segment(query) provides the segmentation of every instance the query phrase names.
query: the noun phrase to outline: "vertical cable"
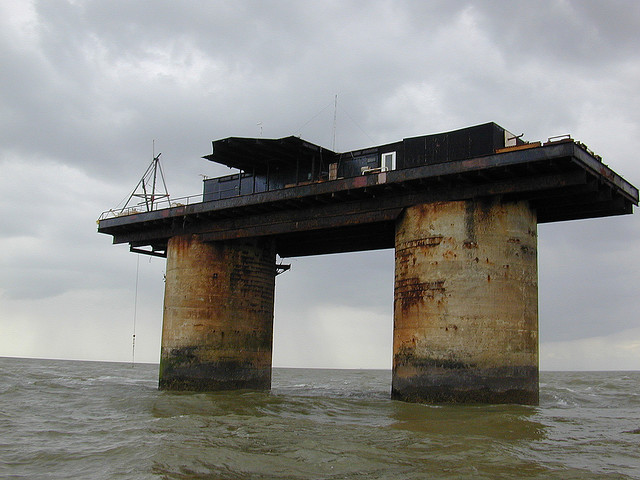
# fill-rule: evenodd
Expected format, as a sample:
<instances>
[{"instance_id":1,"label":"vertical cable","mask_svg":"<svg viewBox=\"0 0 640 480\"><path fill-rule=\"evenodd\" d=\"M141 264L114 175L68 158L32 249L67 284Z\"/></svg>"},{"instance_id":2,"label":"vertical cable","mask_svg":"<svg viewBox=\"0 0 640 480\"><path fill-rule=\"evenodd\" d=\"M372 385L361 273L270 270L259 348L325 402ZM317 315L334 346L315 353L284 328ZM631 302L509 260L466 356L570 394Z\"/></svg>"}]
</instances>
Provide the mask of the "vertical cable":
<instances>
[{"instance_id":1,"label":"vertical cable","mask_svg":"<svg viewBox=\"0 0 640 480\"><path fill-rule=\"evenodd\" d=\"M134 303L133 328L132 343L132 368L135 363L135 346L136 328L137 306L138 293L139 271L139 262L140 256L138 253L137 257L136 274L135 290Z\"/></svg>"}]
</instances>

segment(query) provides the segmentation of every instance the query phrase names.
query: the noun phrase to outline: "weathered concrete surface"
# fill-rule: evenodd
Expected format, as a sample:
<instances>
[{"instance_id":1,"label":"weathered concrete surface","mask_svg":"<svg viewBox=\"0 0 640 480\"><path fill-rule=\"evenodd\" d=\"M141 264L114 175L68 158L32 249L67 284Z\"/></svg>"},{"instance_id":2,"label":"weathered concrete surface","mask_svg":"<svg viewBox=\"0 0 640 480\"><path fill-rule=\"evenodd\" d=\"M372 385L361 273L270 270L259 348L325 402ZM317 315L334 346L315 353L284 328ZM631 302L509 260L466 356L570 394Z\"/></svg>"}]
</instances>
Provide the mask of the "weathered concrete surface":
<instances>
[{"instance_id":1,"label":"weathered concrete surface","mask_svg":"<svg viewBox=\"0 0 640 480\"><path fill-rule=\"evenodd\" d=\"M275 278L275 249L272 241L251 240L208 243L200 242L196 236L187 235L170 238L168 248L159 385L160 389L211 391L229 389L269 389L271 384L272 343Z\"/></svg>"},{"instance_id":2,"label":"weathered concrete surface","mask_svg":"<svg viewBox=\"0 0 640 480\"><path fill-rule=\"evenodd\" d=\"M489 200L439 202L407 208L396 226L396 245L392 397L405 400L431 402L471 402L538 404L537 217L526 202L502 203L497 196Z\"/></svg>"}]
</instances>

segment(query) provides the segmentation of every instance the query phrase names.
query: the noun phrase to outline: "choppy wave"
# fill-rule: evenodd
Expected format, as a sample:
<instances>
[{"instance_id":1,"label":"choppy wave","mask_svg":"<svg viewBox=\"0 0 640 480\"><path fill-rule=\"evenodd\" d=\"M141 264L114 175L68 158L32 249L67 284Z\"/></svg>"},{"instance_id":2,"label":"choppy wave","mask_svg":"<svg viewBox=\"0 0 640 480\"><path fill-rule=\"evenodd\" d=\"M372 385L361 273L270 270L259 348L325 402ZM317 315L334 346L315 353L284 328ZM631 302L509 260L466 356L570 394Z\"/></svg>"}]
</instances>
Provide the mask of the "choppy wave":
<instances>
[{"instance_id":1,"label":"choppy wave","mask_svg":"<svg viewBox=\"0 0 640 480\"><path fill-rule=\"evenodd\" d=\"M0 478L50 479L77 478L106 479L284 479L563 478L640 478L640 372L558 372L541 374L541 405L536 407L500 405L488 406L433 406L390 401L390 372L382 371L275 369L272 392L174 393L157 391L157 366L37 360L0 359Z\"/></svg>"}]
</instances>

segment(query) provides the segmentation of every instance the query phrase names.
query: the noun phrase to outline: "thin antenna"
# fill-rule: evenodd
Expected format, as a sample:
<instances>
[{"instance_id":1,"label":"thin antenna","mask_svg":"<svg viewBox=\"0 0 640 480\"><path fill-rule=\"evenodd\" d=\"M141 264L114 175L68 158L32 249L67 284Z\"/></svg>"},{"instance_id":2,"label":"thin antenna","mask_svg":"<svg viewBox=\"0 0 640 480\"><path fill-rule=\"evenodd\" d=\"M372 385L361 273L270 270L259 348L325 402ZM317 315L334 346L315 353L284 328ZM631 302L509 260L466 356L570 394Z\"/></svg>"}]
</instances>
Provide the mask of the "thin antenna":
<instances>
[{"instance_id":1,"label":"thin antenna","mask_svg":"<svg viewBox=\"0 0 640 480\"><path fill-rule=\"evenodd\" d=\"M335 153L336 147L336 136L337 116L337 104L338 96L336 93L334 101L334 109L333 128L333 132L332 151L334 151Z\"/></svg>"},{"instance_id":2,"label":"thin antenna","mask_svg":"<svg viewBox=\"0 0 640 480\"><path fill-rule=\"evenodd\" d=\"M157 169L157 165L154 165L153 173L152 190L150 201L151 199L150 205L150 209L148 206L148 211L153 210L154 201L155 193L156 179ZM155 151L155 139L152 139L152 147L153 161L154 163L159 161L159 154L156 158ZM146 195L145 196L146 201ZM143 185L144 187L144 182Z\"/></svg>"},{"instance_id":3,"label":"thin antenna","mask_svg":"<svg viewBox=\"0 0 640 480\"><path fill-rule=\"evenodd\" d=\"M379 143L370 136L353 118L347 111L343 109L342 113L346 114L347 116L362 133L373 143Z\"/></svg>"},{"instance_id":4,"label":"thin antenna","mask_svg":"<svg viewBox=\"0 0 640 480\"><path fill-rule=\"evenodd\" d=\"M156 187L157 173L159 162L159 154L156 158L154 155L154 163L155 163L153 171L152 191L151 196L151 210L153 210L154 203L155 199L155 193Z\"/></svg>"},{"instance_id":5,"label":"thin antenna","mask_svg":"<svg viewBox=\"0 0 640 480\"><path fill-rule=\"evenodd\" d=\"M302 130L320 115L327 109L331 106L331 102L330 102L326 105L319 111L314 115L300 127L296 130L295 131L294 135L296 136L300 136L302 134Z\"/></svg>"}]
</instances>

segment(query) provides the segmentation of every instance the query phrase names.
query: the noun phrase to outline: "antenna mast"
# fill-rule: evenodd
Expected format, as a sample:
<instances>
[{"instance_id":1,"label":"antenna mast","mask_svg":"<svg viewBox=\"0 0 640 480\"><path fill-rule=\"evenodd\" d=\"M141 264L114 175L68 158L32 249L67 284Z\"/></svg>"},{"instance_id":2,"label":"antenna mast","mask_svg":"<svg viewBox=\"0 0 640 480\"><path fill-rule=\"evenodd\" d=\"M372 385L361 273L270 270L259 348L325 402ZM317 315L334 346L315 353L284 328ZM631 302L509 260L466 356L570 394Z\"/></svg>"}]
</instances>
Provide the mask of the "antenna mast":
<instances>
[{"instance_id":1,"label":"antenna mast","mask_svg":"<svg viewBox=\"0 0 640 480\"><path fill-rule=\"evenodd\" d=\"M336 93L334 101L334 109L333 128L333 132L332 151L336 152L335 151L336 137L337 114L337 102L338 96Z\"/></svg>"},{"instance_id":2,"label":"antenna mast","mask_svg":"<svg viewBox=\"0 0 640 480\"><path fill-rule=\"evenodd\" d=\"M169 195L166 184L163 171L160 162L161 153L155 156L155 142L154 144L153 160L143 175L122 209L123 213L128 208L134 210L138 207L144 207L146 211L152 211L156 208L158 203L164 199L169 199ZM134 205L129 205L135 197L142 200ZM158 185L158 177L162 181L162 186Z\"/></svg>"}]
</instances>

